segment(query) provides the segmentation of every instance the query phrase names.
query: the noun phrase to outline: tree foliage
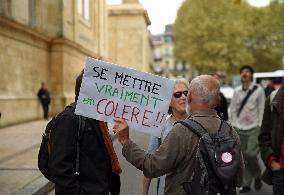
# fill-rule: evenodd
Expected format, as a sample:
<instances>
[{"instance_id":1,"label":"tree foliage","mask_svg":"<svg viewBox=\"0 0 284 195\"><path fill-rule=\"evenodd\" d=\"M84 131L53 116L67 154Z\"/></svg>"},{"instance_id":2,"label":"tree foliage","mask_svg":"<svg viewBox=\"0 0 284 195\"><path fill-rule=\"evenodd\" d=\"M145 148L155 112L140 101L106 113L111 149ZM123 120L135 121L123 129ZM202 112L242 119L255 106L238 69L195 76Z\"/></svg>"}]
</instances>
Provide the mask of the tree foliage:
<instances>
[{"instance_id":1,"label":"tree foliage","mask_svg":"<svg viewBox=\"0 0 284 195\"><path fill-rule=\"evenodd\" d=\"M257 71L268 71L281 68L281 61L283 53L283 8L279 1L273 1L270 6L262 8L252 7L245 3L240 4L233 1L223 0L186 0L179 10L175 24L175 54L178 59L185 61L193 66L202 73L207 72L220 71L230 73L235 73L242 64L252 64Z\"/></svg>"}]
</instances>

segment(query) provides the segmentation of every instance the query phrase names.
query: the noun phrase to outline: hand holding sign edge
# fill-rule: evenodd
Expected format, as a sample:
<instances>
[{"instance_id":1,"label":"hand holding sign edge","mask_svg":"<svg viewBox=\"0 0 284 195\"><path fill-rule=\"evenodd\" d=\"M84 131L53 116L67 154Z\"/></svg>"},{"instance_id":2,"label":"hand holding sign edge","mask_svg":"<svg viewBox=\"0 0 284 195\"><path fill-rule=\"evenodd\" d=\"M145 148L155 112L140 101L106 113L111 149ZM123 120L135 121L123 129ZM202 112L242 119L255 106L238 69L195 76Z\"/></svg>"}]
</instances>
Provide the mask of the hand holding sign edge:
<instances>
[{"instance_id":1,"label":"hand holding sign edge","mask_svg":"<svg viewBox=\"0 0 284 195\"><path fill-rule=\"evenodd\" d=\"M129 140L129 128L128 124L126 120L121 118L116 117L113 119L115 123L114 122L113 131L118 138L118 141L123 145L128 144Z\"/></svg>"}]
</instances>

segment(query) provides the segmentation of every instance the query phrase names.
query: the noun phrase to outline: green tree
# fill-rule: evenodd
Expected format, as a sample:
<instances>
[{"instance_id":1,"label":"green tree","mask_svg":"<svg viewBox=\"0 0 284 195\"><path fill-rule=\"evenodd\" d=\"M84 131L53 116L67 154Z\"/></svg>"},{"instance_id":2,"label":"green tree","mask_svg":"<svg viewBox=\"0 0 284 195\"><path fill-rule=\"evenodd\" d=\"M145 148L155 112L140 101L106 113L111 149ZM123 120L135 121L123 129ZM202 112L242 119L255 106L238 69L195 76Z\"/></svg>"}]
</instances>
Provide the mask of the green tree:
<instances>
[{"instance_id":1,"label":"green tree","mask_svg":"<svg viewBox=\"0 0 284 195\"><path fill-rule=\"evenodd\" d=\"M235 73L238 69L240 65L247 64L252 64L260 70L264 70L271 67L277 68L281 66L282 46L282 17L280 17L281 9L279 9L279 2L275 2L266 8L254 8L245 3L239 4L226 0L186 0L180 8L175 24L175 54L178 59L185 61L192 65L202 73L206 72L219 71L230 73Z\"/></svg>"},{"instance_id":2,"label":"green tree","mask_svg":"<svg viewBox=\"0 0 284 195\"><path fill-rule=\"evenodd\" d=\"M249 35L247 38L247 46L249 50L253 56L254 61L252 63L257 71L270 71L278 69L281 69L282 65L283 47L283 30L284 32L283 22L284 18L283 17L284 8L279 1L273 1L268 7L262 8L253 8L250 13L251 17L246 21L249 22L248 26Z\"/></svg>"}]
</instances>

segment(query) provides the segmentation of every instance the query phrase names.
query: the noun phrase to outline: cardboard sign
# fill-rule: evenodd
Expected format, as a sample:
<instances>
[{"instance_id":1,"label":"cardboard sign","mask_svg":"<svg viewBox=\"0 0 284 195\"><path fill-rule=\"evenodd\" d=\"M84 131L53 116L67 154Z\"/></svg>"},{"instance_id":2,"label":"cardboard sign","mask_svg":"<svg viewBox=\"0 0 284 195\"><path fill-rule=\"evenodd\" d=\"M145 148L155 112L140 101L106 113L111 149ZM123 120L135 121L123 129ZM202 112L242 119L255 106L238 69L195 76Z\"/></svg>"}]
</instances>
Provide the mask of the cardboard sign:
<instances>
[{"instance_id":1,"label":"cardboard sign","mask_svg":"<svg viewBox=\"0 0 284 195\"><path fill-rule=\"evenodd\" d=\"M118 117L127 120L129 127L147 133L160 137L160 132L166 116L169 106L174 88L175 82L171 80L162 77L109 63L91 58L88 58L86 62L81 86L76 108L75 113L83 116L93 118L99 120L114 123L113 118Z\"/></svg>"}]
</instances>

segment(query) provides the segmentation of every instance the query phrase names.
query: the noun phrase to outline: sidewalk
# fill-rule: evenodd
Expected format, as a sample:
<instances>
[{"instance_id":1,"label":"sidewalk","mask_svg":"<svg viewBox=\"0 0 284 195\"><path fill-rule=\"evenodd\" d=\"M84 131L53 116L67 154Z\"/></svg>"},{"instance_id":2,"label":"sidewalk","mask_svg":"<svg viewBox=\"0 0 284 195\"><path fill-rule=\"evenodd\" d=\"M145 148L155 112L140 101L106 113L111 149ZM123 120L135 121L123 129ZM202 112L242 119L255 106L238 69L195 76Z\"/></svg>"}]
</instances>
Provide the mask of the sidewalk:
<instances>
[{"instance_id":1,"label":"sidewalk","mask_svg":"<svg viewBox=\"0 0 284 195\"><path fill-rule=\"evenodd\" d=\"M42 187L52 187L48 181L41 174L37 167L37 158L39 146L41 142L41 135L44 130L46 125L48 121L41 120L35 121L17 125L4 128L0 128L0 139L1 137L0 146L0 195L13 194L43 194L42 189Z\"/></svg>"}]
</instances>

